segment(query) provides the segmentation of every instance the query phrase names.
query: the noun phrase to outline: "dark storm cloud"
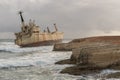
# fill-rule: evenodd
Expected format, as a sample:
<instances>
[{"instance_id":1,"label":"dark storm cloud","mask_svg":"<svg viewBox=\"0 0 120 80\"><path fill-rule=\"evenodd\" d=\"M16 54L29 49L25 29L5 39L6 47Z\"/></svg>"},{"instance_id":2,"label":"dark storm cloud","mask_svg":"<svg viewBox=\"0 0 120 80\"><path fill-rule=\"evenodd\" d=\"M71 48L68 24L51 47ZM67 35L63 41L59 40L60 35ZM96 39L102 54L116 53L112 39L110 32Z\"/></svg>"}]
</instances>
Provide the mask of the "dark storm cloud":
<instances>
[{"instance_id":1,"label":"dark storm cloud","mask_svg":"<svg viewBox=\"0 0 120 80\"><path fill-rule=\"evenodd\" d=\"M24 16L26 23L31 17L31 19L35 19L36 23L37 24L41 26L43 30L46 26L51 26L52 23L57 23L58 26L61 31L65 32L65 37L69 38L76 37L76 38L81 37L94 35L107 34L112 34L113 32L117 32L117 35L120 28L120 23L119 25L120 17L120 1L118 0L14 0L8 1L10 0L3 0L5 1L0 1L0 18L1 16L0 22L1 26L0 27L0 32L15 32L20 30L20 21L19 16L16 12L20 10L24 11Z\"/></svg>"}]
</instances>

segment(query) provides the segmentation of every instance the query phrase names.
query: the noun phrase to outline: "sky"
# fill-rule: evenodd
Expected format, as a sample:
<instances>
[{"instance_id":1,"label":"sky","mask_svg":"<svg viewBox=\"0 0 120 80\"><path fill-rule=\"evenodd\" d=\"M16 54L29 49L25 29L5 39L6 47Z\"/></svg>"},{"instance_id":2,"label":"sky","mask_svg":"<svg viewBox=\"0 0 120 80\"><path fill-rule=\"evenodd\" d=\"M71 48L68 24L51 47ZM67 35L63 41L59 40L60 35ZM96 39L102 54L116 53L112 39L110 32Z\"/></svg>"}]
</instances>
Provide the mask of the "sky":
<instances>
[{"instance_id":1,"label":"sky","mask_svg":"<svg viewBox=\"0 0 120 80\"><path fill-rule=\"evenodd\" d=\"M23 15L25 22L28 23L29 19L31 19L35 20L35 23L41 27L41 30L46 29L47 25L51 30L52 31L54 31L53 24L56 23L59 30L60 31L64 32L64 38L66 39L70 39L86 37L95 36L116 35L120 35L120 0L0 0L0 39L2 39L15 38L14 33L19 32L21 27L20 18L18 14L18 10L19 12L20 10L24 12Z\"/></svg>"}]
</instances>

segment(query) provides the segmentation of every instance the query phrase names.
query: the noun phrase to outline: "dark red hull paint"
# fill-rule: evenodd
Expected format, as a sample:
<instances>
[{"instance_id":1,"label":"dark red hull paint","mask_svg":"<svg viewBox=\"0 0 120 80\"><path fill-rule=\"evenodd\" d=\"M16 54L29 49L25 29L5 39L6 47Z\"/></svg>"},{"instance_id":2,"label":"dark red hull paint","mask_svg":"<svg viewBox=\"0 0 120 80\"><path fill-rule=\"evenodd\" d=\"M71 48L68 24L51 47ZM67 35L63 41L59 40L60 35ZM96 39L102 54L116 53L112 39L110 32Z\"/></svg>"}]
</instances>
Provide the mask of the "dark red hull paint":
<instances>
[{"instance_id":1,"label":"dark red hull paint","mask_svg":"<svg viewBox=\"0 0 120 80\"><path fill-rule=\"evenodd\" d=\"M21 47L32 47L43 46L54 45L54 44L62 42L62 40L48 40L50 41L45 41L33 43L22 45L19 46Z\"/></svg>"}]
</instances>

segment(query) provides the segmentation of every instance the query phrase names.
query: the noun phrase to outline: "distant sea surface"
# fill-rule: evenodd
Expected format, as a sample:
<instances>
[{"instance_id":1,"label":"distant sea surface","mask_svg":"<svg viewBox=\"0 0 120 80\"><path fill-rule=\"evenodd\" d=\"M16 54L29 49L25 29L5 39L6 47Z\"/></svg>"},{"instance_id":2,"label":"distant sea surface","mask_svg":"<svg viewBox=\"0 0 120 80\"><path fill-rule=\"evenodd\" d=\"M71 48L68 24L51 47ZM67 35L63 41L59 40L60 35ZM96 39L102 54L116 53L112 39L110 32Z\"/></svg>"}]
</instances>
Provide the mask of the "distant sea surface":
<instances>
[{"instance_id":1,"label":"distant sea surface","mask_svg":"<svg viewBox=\"0 0 120 80\"><path fill-rule=\"evenodd\" d=\"M60 74L59 72L66 67L70 66L74 66L72 65L55 65L54 63L61 60L70 58L70 54L71 56L72 52L63 52L52 51L53 47L54 46L45 46L37 47L21 48L18 46L14 44L14 40L6 39L1 39L0 42L0 80L101 80L101 77L98 75L103 75L109 73L116 72L111 70L105 70L100 72L102 73L98 74L92 74L84 76L75 76L67 74ZM68 42L68 40L64 40L64 42ZM116 80L114 79L108 79L111 80ZM98 76L100 77L95 77Z\"/></svg>"}]
</instances>

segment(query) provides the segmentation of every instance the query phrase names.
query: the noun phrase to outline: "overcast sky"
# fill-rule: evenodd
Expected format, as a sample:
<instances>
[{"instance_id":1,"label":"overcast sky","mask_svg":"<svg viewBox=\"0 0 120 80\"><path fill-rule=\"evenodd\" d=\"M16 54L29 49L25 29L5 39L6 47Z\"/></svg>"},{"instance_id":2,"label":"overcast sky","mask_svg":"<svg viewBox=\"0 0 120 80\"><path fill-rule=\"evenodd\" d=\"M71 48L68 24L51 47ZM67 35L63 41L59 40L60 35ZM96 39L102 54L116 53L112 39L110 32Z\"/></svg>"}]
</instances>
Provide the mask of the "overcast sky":
<instances>
[{"instance_id":1,"label":"overcast sky","mask_svg":"<svg viewBox=\"0 0 120 80\"><path fill-rule=\"evenodd\" d=\"M64 37L67 38L78 38L90 36L116 35L120 35L120 0L0 0L0 38L14 38L14 34L12 33L20 31L21 24L20 23L20 18L18 14L18 11L21 10L25 13L23 15L26 23L30 20L28 19L33 19L35 20L37 25L38 25L43 29L45 29L48 25L52 31L53 29L53 25L51 24L55 23L57 24L59 31L63 31L65 35Z\"/></svg>"}]
</instances>

